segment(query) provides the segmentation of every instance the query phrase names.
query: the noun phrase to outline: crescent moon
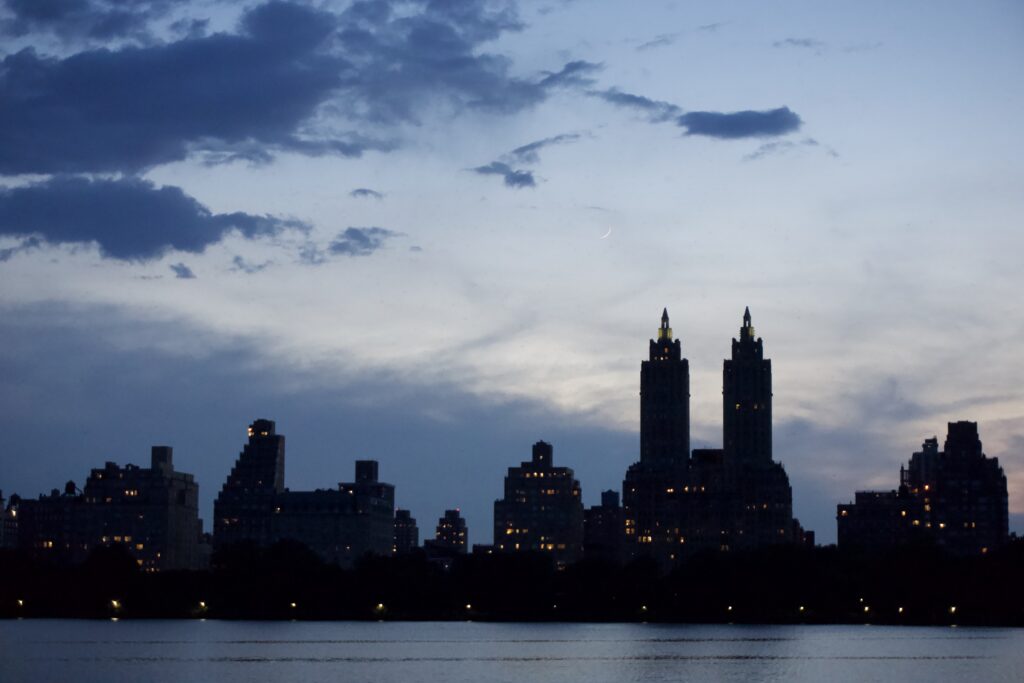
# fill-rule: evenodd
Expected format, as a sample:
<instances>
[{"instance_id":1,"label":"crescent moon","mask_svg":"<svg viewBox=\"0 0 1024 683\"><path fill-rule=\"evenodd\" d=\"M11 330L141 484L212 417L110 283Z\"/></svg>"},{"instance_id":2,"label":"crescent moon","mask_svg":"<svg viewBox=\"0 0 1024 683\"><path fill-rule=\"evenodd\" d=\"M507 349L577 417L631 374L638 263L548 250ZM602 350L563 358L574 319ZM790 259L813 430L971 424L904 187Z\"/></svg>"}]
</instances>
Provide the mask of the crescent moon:
<instances>
[{"instance_id":1,"label":"crescent moon","mask_svg":"<svg viewBox=\"0 0 1024 683\"><path fill-rule=\"evenodd\" d=\"M599 238L600 239L605 239L609 237L612 233L612 229L613 228L609 227L606 233Z\"/></svg>"}]
</instances>

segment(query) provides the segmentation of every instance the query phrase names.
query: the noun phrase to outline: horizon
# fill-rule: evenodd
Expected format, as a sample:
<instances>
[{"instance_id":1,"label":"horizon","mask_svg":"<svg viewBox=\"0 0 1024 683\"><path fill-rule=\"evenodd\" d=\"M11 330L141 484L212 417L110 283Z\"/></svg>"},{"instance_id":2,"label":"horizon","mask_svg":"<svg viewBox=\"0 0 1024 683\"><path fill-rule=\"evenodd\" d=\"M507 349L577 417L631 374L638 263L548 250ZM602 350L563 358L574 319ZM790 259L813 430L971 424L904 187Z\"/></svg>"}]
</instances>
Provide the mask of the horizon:
<instances>
[{"instance_id":1,"label":"horizon","mask_svg":"<svg viewBox=\"0 0 1024 683\"><path fill-rule=\"evenodd\" d=\"M109 461L144 464L153 443L173 446L176 467L200 481L200 515L212 530L212 504L256 417L271 418L288 441L286 485L303 491L351 480L356 459L373 459L424 532L449 508L462 509L472 543L491 542L492 506L507 468L528 459L532 442L553 443L555 464L574 468L588 507L607 489L621 490L625 469L639 457L639 368L665 306L690 367L692 448L722 445L721 365L748 305L774 371L774 456L791 478L794 515L824 543L835 542L835 508L861 490L896 488L901 463L957 419L977 422L986 455L998 458L1008 480L1011 531L1024 532L1024 393L1020 375L1024 314L1014 302L1022 285L1024 139L1012 114L1024 105L1014 66L1024 62L1024 6L1008 1L969 7L919 1L822 8L794 2L667 3L638 10L627 3L499 0L364 2L341 0L81 0L38 12L31 3L0 1L0 431L0 490L32 498Z\"/></svg>"}]
</instances>

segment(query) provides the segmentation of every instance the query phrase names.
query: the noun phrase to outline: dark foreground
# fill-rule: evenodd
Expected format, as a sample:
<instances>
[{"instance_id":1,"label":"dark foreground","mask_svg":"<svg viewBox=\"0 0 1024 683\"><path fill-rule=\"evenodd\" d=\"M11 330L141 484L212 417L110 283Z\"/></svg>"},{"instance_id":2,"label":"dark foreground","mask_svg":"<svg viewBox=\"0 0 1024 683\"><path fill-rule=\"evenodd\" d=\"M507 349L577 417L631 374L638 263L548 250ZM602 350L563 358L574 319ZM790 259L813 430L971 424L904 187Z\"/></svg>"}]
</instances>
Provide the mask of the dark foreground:
<instances>
[{"instance_id":1,"label":"dark foreground","mask_svg":"<svg viewBox=\"0 0 1024 683\"><path fill-rule=\"evenodd\" d=\"M287 619L352 620L633 621L699 623L824 623L1024 626L1024 542L1015 541L1001 551L974 558L951 558L930 547L906 548L886 554L841 553L833 547L812 549L780 547L747 554L724 553L695 558L679 570L662 576L653 565L639 560L623 567L585 561L557 572L543 556L464 556L446 570L418 555L398 558L367 558L351 571L323 564L302 547L284 543L264 551L242 546L215 555L211 571L150 574L139 572L127 552L117 547L102 549L77 568L40 565L17 553L0 553L0 617Z\"/></svg>"}]
</instances>

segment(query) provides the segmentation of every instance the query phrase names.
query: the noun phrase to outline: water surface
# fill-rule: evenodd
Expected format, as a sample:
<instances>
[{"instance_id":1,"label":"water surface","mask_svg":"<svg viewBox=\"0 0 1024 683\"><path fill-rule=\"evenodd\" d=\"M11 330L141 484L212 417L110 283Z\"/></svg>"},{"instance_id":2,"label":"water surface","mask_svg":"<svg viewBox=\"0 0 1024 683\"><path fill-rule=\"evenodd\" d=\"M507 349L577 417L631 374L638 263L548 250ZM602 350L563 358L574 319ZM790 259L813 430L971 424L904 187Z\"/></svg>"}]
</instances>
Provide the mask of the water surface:
<instances>
[{"instance_id":1,"label":"water surface","mask_svg":"<svg viewBox=\"0 0 1024 683\"><path fill-rule=\"evenodd\" d=\"M348 683L413 683L419 681L462 683L605 681L776 681L794 683L888 681L935 683L944 681L1013 682L1024 680L1024 629L932 628L868 626L772 626L611 624L496 624L492 623L128 621L26 620L0 622L0 681L150 682L289 683L336 680Z\"/></svg>"}]
</instances>

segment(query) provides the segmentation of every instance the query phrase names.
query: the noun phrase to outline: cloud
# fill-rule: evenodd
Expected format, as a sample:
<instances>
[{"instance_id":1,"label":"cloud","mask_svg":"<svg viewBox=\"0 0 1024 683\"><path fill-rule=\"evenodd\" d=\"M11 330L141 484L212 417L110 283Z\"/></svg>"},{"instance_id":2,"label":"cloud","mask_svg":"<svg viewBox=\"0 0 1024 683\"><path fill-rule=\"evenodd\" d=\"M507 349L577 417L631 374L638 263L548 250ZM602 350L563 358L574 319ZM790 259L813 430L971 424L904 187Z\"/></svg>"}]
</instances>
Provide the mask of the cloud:
<instances>
[{"instance_id":1,"label":"cloud","mask_svg":"<svg viewBox=\"0 0 1024 683\"><path fill-rule=\"evenodd\" d=\"M16 246L0 249L0 263L8 261L16 254L37 249L43 246L42 242L37 237L32 237L22 240Z\"/></svg>"},{"instance_id":2,"label":"cloud","mask_svg":"<svg viewBox=\"0 0 1024 683\"><path fill-rule=\"evenodd\" d=\"M532 172L526 170L514 169L504 162L495 161L486 165L477 167L472 169L475 173L483 175L496 175L503 176L504 185L515 188L536 187L536 182Z\"/></svg>"},{"instance_id":3,"label":"cloud","mask_svg":"<svg viewBox=\"0 0 1024 683\"><path fill-rule=\"evenodd\" d=\"M542 139L517 147L497 160L485 165L470 169L474 172L481 175L498 175L502 177L506 186L515 188L536 187L536 181L532 171L514 168L512 164L535 164L540 162L539 151L549 146L572 143L580 139L582 134L574 133L565 133Z\"/></svg>"},{"instance_id":4,"label":"cloud","mask_svg":"<svg viewBox=\"0 0 1024 683\"><path fill-rule=\"evenodd\" d=\"M644 51L673 44L679 39L679 33L671 33L669 34L661 34L652 39L641 44L636 47L636 51Z\"/></svg>"},{"instance_id":5,"label":"cloud","mask_svg":"<svg viewBox=\"0 0 1024 683\"><path fill-rule=\"evenodd\" d=\"M234 230L249 238L276 234L286 229L308 229L306 225L298 221L241 213L215 214L177 187L167 186L158 188L148 181L131 178L116 180L90 180L78 177L58 176L46 181L25 186L0 190L0 235L19 237L37 237L50 244L97 244L103 256L117 259L145 261L155 259L169 251L200 252Z\"/></svg>"},{"instance_id":6,"label":"cloud","mask_svg":"<svg viewBox=\"0 0 1024 683\"><path fill-rule=\"evenodd\" d=\"M574 142L580 139L580 134L574 133L566 133L542 139L519 147L511 151L508 156L522 163L539 163L539 150L549 146Z\"/></svg>"},{"instance_id":7,"label":"cloud","mask_svg":"<svg viewBox=\"0 0 1024 683\"><path fill-rule=\"evenodd\" d=\"M169 267L174 273L177 279L195 279L196 277L193 271L184 263L170 264Z\"/></svg>"},{"instance_id":8,"label":"cloud","mask_svg":"<svg viewBox=\"0 0 1024 683\"><path fill-rule=\"evenodd\" d=\"M400 233L378 227L350 227L340 234L329 244L328 251L332 254L336 255L359 256L367 256L381 248L386 240L400 235Z\"/></svg>"},{"instance_id":9,"label":"cloud","mask_svg":"<svg viewBox=\"0 0 1024 683\"><path fill-rule=\"evenodd\" d=\"M697 30L702 32L715 33L721 28L727 25L730 22L716 22L698 26Z\"/></svg>"},{"instance_id":10,"label":"cloud","mask_svg":"<svg viewBox=\"0 0 1024 683\"><path fill-rule=\"evenodd\" d=\"M822 147L827 155L834 157L840 156L832 147L823 146L815 138L806 138L797 142L785 140L778 140L765 143L761 145L753 152L743 157L744 161L754 161L770 155L781 154L801 148L816 147Z\"/></svg>"},{"instance_id":11,"label":"cloud","mask_svg":"<svg viewBox=\"0 0 1024 683\"><path fill-rule=\"evenodd\" d=\"M668 102L651 99L643 96L625 92L613 87L605 90L590 90L587 94L601 99L616 106L634 109L646 115L649 121L653 123L658 123L667 121L677 117L682 114L682 109L676 105Z\"/></svg>"},{"instance_id":12,"label":"cloud","mask_svg":"<svg viewBox=\"0 0 1024 683\"><path fill-rule=\"evenodd\" d=\"M533 77L511 76L511 59L480 49L503 33L521 29L512 3L471 0L456 3L410 0L397 9L382 1L358 1L339 14L297 3L274 0L243 12L236 31L117 49L86 50L63 58L43 56L30 48L6 56L0 64L0 175L115 172L133 173L198 154L211 164L242 160L265 164L278 152L357 157L368 151L390 151L397 143L344 126L386 126L417 121L430 104L446 104L453 112L470 109L508 115L543 101L555 89L582 86L599 66L578 60ZM81 1L83 7L114 6Z\"/></svg>"},{"instance_id":13,"label":"cloud","mask_svg":"<svg viewBox=\"0 0 1024 683\"><path fill-rule=\"evenodd\" d=\"M66 41L81 39L107 40L117 38L127 38L140 39L148 37L147 27L151 21L167 14L174 4L181 4L180 0L4 0L3 4L9 14L8 18L0 23L0 32L14 36L22 36L32 33L50 33Z\"/></svg>"},{"instance_id":14,"label":"cloud","mask_svg":"<svg viewBox=\"0 0 1024 683\"><path fill-rule=\"evenodd\" d=\"M272 262L268 261L258 264L254 264L247 261L240 255L236 255L232 261L232 270L239 271L249 274L260 272L267 268Z\"/></svg>"},{"instance_id":15,"label":"cloud","mask_svg":"<svg viewBox=\"0 0 1024 683\"><path fill-rule=\"evenodd\" d=\"M300 136L300 125L330 93L339 87L345 60L318 51L332 33L336 20L332 14L282 2L270 2L243 15L239 34L223 34L142 48L84 51L63 59L42 57L30 48L5 57L0 68L0 174L120 171L132 172L185 158L192 149L210 144L217 149L257 142L258 147L359 156L367 146L333 139L308 139Z\"/></svg>"},{"instance_id":16,"label":"cloud","mask_svg":"<svg viewBox=\"0 0 1024 683\"><path fill-rule=\"evenodd\" d=\"M827 46L825 43L811 38L786 38L786 39L774 42L772 47L779 48L783 48L792 47L819 50Z\"/></svg>"},{"instance_id":17,"label":"cloud","mask_svg":"<svg viewBox=\"0 0 1024 683\"><path fill-rule=\"evenodd\" d=\"M383 193L367 188L358 188L353 190L349 193L351 197L358 198L368 198L381 199L384 197Z\"/></svg>"},{"instance_id":18,"label":"cloud","mask_svg":"<svg viewBox=\"0 0 1024 683\"><path fill-rule=\"evenodd\" d=\"M481 50L482 45L506 32L520 31L522 27L512 2L492 2L488 0L463 0L459 2L438 2L434 0L410 0L397 11L385 2L358 1L342 14L338 37L342 52L351 67L345 71L342 89L344 96L336 105L351 117L378 123L416 122L424 104L444 102L455 111L470 109L503 114L514 113L544 101L552 89L577 86L589 82L586 75L600 67L584 61L567 62L560 70L543 72L538 80L510 75L511 59Z\"/></svg>"},{"instance_id":19,"label":"cloud","mask_svg":"<svg viewBox=\"0 0 1024 683\"><path fill-rule=\"evenodd\" d=\"M697 135L723 139L736 139L752 137L770 137L788 134L799 129L802 124L801 118L787 107L763 111L754 111L750 110L728 113L705 111L692 111L682 115L677 120L677 124L687 129L687 135Z\"/></svg>"}]
</instances>

